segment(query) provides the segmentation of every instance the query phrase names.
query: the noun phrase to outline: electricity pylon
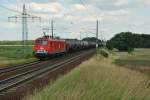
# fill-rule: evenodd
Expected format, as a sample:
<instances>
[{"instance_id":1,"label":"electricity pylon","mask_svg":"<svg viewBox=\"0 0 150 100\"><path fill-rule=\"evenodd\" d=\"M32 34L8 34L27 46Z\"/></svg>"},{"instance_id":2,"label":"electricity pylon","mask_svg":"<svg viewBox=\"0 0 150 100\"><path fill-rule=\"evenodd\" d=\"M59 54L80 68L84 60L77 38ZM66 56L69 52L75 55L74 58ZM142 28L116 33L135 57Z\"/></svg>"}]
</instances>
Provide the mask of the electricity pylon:
<instances>
[{"instance_id":1,"label":"electricity pylon","mask_svg":"<svg viewBox=\"0 0 150 100\"><path fill-rule=\"evenodd\" d=\"M20 19L22 20L22 37L23 45L25 46L28 39L28 19L33 19L31 20L37 19L41 20L41 18L33 15L28 14L26 8L25 4L23 4L23 9L21 14L20 15L8 17L8 20L13 19L17 19L15 20Z\"/></svg>"}]
</instances>

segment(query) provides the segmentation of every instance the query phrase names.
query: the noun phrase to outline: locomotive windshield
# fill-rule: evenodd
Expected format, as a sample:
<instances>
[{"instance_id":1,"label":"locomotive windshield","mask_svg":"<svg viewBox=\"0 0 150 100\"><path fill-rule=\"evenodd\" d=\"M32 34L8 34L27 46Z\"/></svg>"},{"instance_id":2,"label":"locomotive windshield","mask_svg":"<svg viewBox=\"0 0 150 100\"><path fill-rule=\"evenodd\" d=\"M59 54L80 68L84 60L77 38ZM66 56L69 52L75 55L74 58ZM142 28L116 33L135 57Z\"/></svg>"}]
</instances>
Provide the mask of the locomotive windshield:
<instances>
[{"instance_id":1,"label":"locomotive windshield","mask_svg":"<svg viewBox=\"0 0 150 100\"><path fill-rule=\"evenodd\" d=\"M48 41L46 40L38 40L37 39L36 44L40 44L44 45L48 44Z\"/></svg>"}]
</instances>

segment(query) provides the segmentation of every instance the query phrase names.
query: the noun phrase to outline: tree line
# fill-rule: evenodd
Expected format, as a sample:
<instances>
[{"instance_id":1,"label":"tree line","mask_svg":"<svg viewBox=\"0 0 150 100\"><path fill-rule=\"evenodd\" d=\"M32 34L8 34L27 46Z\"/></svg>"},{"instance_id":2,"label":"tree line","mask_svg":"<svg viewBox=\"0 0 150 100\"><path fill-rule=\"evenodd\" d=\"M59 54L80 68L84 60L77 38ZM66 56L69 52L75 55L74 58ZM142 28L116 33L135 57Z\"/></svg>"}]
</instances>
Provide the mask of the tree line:
<instances>
[{"instance_id":1,"label":"tree line","mask_svg":"<svg viewBox=\"0 0 150 100\"><path fill-rule=\"evenodd\" d=\"M146 34L138 34L130 32L122 32L117 34L109 40L107 41L106 46L108 49L112 49L115 48L119 50L120 51L130 51L135 49L133 48L150 48L150 35Z\"/></svg>"}]
</instances>

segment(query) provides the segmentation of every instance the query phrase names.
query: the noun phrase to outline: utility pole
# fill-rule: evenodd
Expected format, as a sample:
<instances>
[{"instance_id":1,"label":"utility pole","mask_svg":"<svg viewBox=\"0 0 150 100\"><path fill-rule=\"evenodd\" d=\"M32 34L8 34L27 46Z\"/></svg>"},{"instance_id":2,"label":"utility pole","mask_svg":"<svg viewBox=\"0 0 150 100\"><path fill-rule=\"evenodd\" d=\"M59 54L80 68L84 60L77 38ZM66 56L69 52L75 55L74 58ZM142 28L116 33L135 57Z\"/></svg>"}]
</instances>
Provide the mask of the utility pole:
<instances>
[{"instance_id":1,"label":"utility pole","mask_svg":"<svg viewBox=\"0 0 150 100\"><path fill-rule=\"evenodd\" d=\"M51 23L51 29L50 27L44 28L43 27L43 31L47 31L51 30L51 37L54 38L54 30L57 30L55 29L54 29L53 20L52 18Z\"/></svg>"},{"instance_id":2,"label":"utility pole","mask_svg":"<svg viewBox=\"0 0 150 100\"><path fill-rule=\"evenodd\" d=\"M29 18L33 20L36 19L42 20L40 19L42 18L28 14L26 10L26 6L27 5L23 4L23 9L21 14L20 15L8 17L9 21L11 19L16 19L16 20L20 18L21 20L22 18L22 38L23 46L24 48L28 39L28 20Z\"/></svg>"},{"instance_id":3,"label":"utility pole","mask_svg":"<svg viewBox=\"0 0 150 100\"><path fill-rule=\"evenodd\" d=\"M53 29L54 31L53 24L53 18L51 21L51 25L52 35L52 39L54 36Z\"/></svg>"},{"instance_id":4,"label":"utility pole","mask_svg":"<svg viewBox=\"0 0 150 100\"><path fill-rule=\"evenodd\" d=\"M43 32L44 36L46 36L46 34L47 33Z\"/></svg>"},{"instance_id":5,"label":"utility pole","mask_svg":"<svg viewBox=\"0 0 150 100\"><path fill-rule=\"evenodd\" d=\"M98 37L99 29L98 31L99 26L98 28L99 25L98 20L97 18L96 25L96 40L97 38L96 43L96 48L98 48Z\"/></svg>"},{"instance_id":6,"label":"utility pole","mask_svg":"<svg viewBox=\"0 0 150 100\"><path fill-rule=\"evenodd\" d=\"M82 37L81 36L81 31L80 34L80 41Z\"/></svg>"},{"instance_id":7,"label":"utility pole","mask_svg":"<svg viewBox=\"0 0 150 100\"><path fill-rule=\"evenodd\" d=\"M23 45L25 45L28 39L28 29L27 18L27 14L25 4L23 6L22 21L22 35Z\"/></svg>"}]
</instances>

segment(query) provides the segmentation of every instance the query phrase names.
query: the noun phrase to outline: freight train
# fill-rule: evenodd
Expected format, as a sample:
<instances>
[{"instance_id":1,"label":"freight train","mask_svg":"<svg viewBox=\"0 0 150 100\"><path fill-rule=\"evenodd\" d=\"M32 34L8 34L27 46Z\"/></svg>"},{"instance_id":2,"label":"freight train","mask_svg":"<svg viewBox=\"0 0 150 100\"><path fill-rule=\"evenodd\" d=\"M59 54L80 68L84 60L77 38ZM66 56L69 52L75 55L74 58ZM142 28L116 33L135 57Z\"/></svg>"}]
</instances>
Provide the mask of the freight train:
<instances>
[{"instance_id":1,"label":"freight train","mask_svg":"<svg viewBox=\"0 0 150 100\"><path fill-rule=\"evenodd\" d=\"M35 41L35 42L33 50L34 52L35 57L39 59L47 58L51 56L63 54L70 52L76 51L84 49L94 48L96 45L96 43L94 42L83 41L74 39L55 39L48 36L44 36L40 38L37 38Z\"/></svg>"}]
</instances>

